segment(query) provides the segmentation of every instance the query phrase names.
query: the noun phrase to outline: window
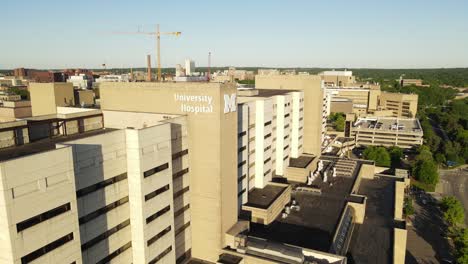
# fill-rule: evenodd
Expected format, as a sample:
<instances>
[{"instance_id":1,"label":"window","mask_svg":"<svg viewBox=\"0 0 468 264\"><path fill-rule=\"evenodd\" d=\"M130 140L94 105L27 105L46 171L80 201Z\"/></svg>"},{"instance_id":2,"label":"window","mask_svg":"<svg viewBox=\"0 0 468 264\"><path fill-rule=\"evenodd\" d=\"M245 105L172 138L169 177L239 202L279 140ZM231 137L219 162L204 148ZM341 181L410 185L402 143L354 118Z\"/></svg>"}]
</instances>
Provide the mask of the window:
<instances>
[{"instance_id":1,"label":"window","mask_svg":"<svg viewBox=\"0 0 468 264\"><path fill-rule=\"evenodd\" d=\"M174 174L173 175L173 180L174 180L184 175L189 172L189 168L186 168Z\"/></svg>"},{"instance_id":2,"label":"window","mask_svg":"<svg viewBox=\"0 0 468 264\"><path fill-rule=\"evenodd\" d=\"M265 127L272 124L272 121L269 121L265 123L264 124Z\"/></svg>"},{"instance_id":3,"label":"window","mask_svg":"<svg viewBox=\"0 0 468 264\"><path fill-rule=\"evenodd\" d=\"M124 174L121 174L112 178L102 181L98 183L84 188L77 191L76 194L78 198L86 195L90 193L94 192L98 190L106 187L117 182L127 179L127 173L122 173Z\"/></svg>"},{"instance_id":4,"label":"window","mask_svg":"<svg viewBox=\"0 0 468 264\"><path fill-rule=\"evenodd\" d=\"M40 223L47 220L71 210L71 206L70 203L67 203L43 213L23 221L16 224L17 232L20 232L24 230Z\"/></svg>"},{"instance_id":5,"label":"window","mask_svg":"<svg viewBox=\"0 0 468 264\"><path fill-rule=\"evenodd\" d=\"M289 158L288 154L287 156L286 156L282 159L285 160Z\"/></svg>"},{"instance_id":6,"label":"window","mask_svg":"<svg viewBox=\"0 0 468 264\"><path fill-rule=\"evenodd\" d=\"M149 246L155 242L166 234L170 232L171 230L171 226L169 226L151 238L147 241L147 246Z\"/></svg>"},{"instance_id":7,"label":"window","mask_svg":"<svg viewBox=\"0 0 468 264\"><path fill-rule=\"evenodd\" d=\"M38 258L59 247L73 240L74 238L73 233L70 233L65 236L58 239L50 243L45 246L38 249L26 255L21 258L21 264L26 264L31 262Z\"/></svg>"},{"instance_id":8,"label":"window","mask_svg":"<svg viewBox=\"0 0 468 264\"><path fill-rule=\"evenodd\" d=\"M175 199L177 198L186 192L189 191L189 186L186 187L179 191L175 193L174 192L173 199Z\"/></svg>"},{"instance_id":9,"label":"window","mask_svg":"<svg viewBox=\"0 0 468 264\"><path fill-rule=\"evenodd\" d=\"M243 151L246 149L246 146L244 146L240 148L239 147L238 152L242 152Z\"/></svg>"},{"instance_id":10,"label":"window","mask_svg":"<svg viewBox=\"0 0 468 264\"><path fill-rule=\"evenodd\" d=\"M286 118L290 116L289 112L288 114L284 115L284 118Z\"/></svg>"},{"instance_id":11,"label":"window","mask_svg":"<svg viewBox=\"0 0 468 264\"><path fill-rule=\"evenodd\" d=\"M184 149L186 150L183 150L172 155L172 160L174 160L178 158L188 154L188 149Z\"/></svg>"},{"instance_id":12,"label":"window","mask_svg":"<svg viewBox=\"0 0 468 264\"><path fill-rule=\"evenodd\" d=\"M299 127L299 130L302 130L303 128L304 127Z\"/></svg>"},{"instance_id":13,"label":"window","mask_svg":"<svg viewBox=\"0 0 468 264\"><path fill-rule=\"evenodd\" d=\"M103 240L109 237L125 227L130 225L130 221L129 219L112 228L94 238L90 240L81 246L82 251L83 251L97 244Z\"/></svg>"},{"instance_id":14,"label":"window","mask_svg":"<svg viewBox=\"0 0 468 264\"><path fill-rule=\"evenodd\" d=\"M267 158L269 159L264 160L264 164L269 163L267 162L271 161L271 158Z\"/></svg>"},{"instance_id":15,"label":"window","mask_svg":"<svg viewBox=\"0 0 468 264\"><path fill-rule=\"evenodd\" d=\"M174 218L178 217L179 216L184 213L184 212L190 208L190 204L185 205L183 208L182 208L178 210L174 213Z\"/></svg>"},{"instance_id":16,"label":"window","mask_svg":"<svg viewBox=\"0 0 468 264\"><path fill-rule=\"evenodd\" d=\"M145 201L147 201L155 197L160 194L165 192L165 191L169 190L169 184L166 185L146 195L145 196Z\"/></svg>"},{"instance_id":17,"label":"window","mask_svg":"<svg viewBox=\"0 0 468 264\"><path fill-rule=\"evenodd\" d=\"M268 170L264 173L264 176L268 175L271 171L270 169Z\"/></svg>"},{"instance_id":18,"label":"window","mask_svg":"<svg viewBox=\"0 0 468 264\"><path fill-rule=\"evenodd\" d=\"M124 204L128 202L129 199L128 196L119 200L108 205L86 215L80 218L79 219L79 223L80 225L88 222L96 218L101 215L106 213L118 207L119 206Z\"/></svg>"},{"instance_id":19,"label":"window","mask_svg":"<svg viewBox=\"0 0 468 264\"><path fill-rule=\"evenodd\" d=\"M166 164L163 164L157 167L151 169L144 172L144 176L145 178L150 176L154 174L162 171L168 168L168 163L164 163Z\"/></svg>"},{"instance_id":20,"label":"window","mask_svg":"<svg viewBox=\"0 0 468 264\"><path fill-rule=\"evenodd\" d=\"M147 263L149 264L154 264L158 262L160 260L170 252L172 251L172 246L170 246L161 253L153 259L152 260Z\"/></svg>"},{"instance_id":21,"label":"window","mask_svg":"<svg viewBox=\"0 0 468 264\"><path fill-rule=\"evenodd\" d=\"M242 196L246 191L246 189L244 189L238 193L238 197Z\"/></svg>"},{"instance_id":22,"label":"window","mask_svg":"<svg viewBox=\"0 0 468 264\"><path fill-rule=\"evenodd\" d=\"M152 215L146 218L146 224L148 224L155 220L156 219L163 215L169 211L170 211L170 206L167 206L165 207Z\"/></svg>"},{"instance_id":23,"label":"window","mask_svg":"<svg viewBox=\"0 0 468 264\"><path fill-rule=\"evenodd\" d=\"M282 149L285 150L290 147L289 146L289 145L287 145Z\"/></svg>"},{"instance_id":24,"label":"window","mask_svg":"<svg viewBox=\"0 0 468 264\"><path fill-rule=\"evenodd\" d=\"M98 262L95 264L102 264L109 263L112 259L116 257L131 247L131 241L129 242L118 249L109 255Z\"/></svg>"},{"instance_id":25,"label":"window","mask_svg":"<svg viewBox=\"0 0 468 264\"><path fill-rule=\"evenodd\" d=\"M188 227L190 226L190 221L186 223L177 230L176 229L175 236L176 236L180 234L182 232Z\"/></svg>"},{"instance_id":26,"label":"window","mask_svg":"<svg viewBox=\"0 0 468 264\"><path fill-rule=\"evenodd\" d=\"M238 168L239 168L246 164L246 161L245 160L240 163L238 163Z\"/></svg>"},{"instance_id":27,"label":"window","mask_svg":"<svg viewBox=\"0 0 468 264\"><path fill-rule=\"evenodd\" d=\"M238 183L240 183L246 178L246 174L242 175L238 180Z\"/></svg>"},{"instance_id":28,"label":"window","mask_svg":"<svg viewBox=\"0 0 468 264\"><path fill-rule=\"evenodd\" d=\"M268 150L271 149L271 146L268 146L263 150L266 151Z\"/></svg>"},{"instance_id":29,"label":"window","mask_svg":"<svg viewBox=\"0 0 468 264\"><path fill-rule=\"evenodd\" d=\"M289 135L284 136L284 140L285 139L289 138Z\"/></svg>"},{"instance_id":30,"label":"window","mask_svg":"<svg viewBox=\"0 0 468 264\"><path fill-rule=\"evenodd\" d=\"M289 128L290 125L288 124L284 126L284 130L285 129Z\"/></svg>"},{"instance_id":31,"label":"window","mask_svg":"<svg viewBox=\"0 0 468 264\"><path fill-rule=\"evenodd\" d=\"M264 139L270 138L268 137L271 137L271 133L270 133L266 135L265 134Z\"/></svg>"},{"instance_id":32,"label":"window","mask_svg":"<svg viewBox=\"0 0 468 264\"><path fill-rule=\"evenodd\" d=\"M246 131L244 131L240 133L239 132L238 137L242 137L246 135Z\"/></svg>"}]
</instances>

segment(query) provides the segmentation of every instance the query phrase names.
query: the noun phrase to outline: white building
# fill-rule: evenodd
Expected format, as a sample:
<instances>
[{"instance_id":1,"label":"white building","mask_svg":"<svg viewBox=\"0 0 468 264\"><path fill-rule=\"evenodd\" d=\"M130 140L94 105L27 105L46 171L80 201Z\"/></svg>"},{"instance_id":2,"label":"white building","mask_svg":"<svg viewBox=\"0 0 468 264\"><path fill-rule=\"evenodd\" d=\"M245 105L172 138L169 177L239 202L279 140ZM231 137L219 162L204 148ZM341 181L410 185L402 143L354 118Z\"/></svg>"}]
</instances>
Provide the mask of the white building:
<instances>
[{"instance_id":1,"label":"white building","mask_svg":"<svg viewBox=\"0 0 468 264\"><path fill-rule=\"evenodd\" d=\"M67 82L72 83L74 88L82 89L86 89L90 87L91 80L89 79L87 75L83 74L81 74L77 75L69 76L69 78L67 81Z\"/></svg>"},{"instance_id":2,"label":"white building","mask_svg":"<svg viewBox=\"0 0 468 264\"><path fill-rule=\"evenodd\" d=\"M190 59L186 59L185 62L185 75L187 76L191 76L195 71L195 63L194 61Z\"/></svg>"}]
</instances>

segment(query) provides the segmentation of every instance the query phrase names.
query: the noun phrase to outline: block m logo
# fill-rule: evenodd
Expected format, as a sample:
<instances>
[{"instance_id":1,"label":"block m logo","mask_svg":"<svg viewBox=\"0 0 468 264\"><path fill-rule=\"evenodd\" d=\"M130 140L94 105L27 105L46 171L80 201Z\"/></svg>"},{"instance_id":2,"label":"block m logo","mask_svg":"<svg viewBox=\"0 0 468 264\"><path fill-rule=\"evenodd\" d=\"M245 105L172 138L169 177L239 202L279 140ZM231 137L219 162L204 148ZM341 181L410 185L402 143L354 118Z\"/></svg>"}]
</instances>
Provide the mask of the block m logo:
<instances>
[{"instance_id":1,"label":"block m logo","mask_svg":"<svg viewBox=\"0 0 468 264\"><path fill-rule=\"evenodd\" d=\"M236 93L229 95L228 94L224 94L224 113L235 112L236 112L237 105L236 98Z\"/></svg>"}]
</instances>

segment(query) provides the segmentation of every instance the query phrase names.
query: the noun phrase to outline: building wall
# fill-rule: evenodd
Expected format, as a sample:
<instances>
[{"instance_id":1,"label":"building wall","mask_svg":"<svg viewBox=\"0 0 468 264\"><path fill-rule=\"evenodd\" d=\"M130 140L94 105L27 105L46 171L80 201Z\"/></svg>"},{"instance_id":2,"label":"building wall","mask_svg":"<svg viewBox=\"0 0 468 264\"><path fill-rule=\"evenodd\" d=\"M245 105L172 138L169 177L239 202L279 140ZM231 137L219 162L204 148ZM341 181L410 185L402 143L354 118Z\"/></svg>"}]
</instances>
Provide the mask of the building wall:
<instances>
[{"instance_id":1,"label":"building wall","mask_svg":"<svg viewBox=\"0 0 468 264\"><path fill-rule=\"evenodd\" d=\"M410 94L392 93L382 92L379 98L380 103L380 107L394 111L393 112L393 117L415 117L417 113L418 98L418 94Z\"/></svg>"},{"instance_id":2,"label":"building wall","mask_svg":"<svg viewBox=\"0 0 468 264\"><path fill-rule=\"evenodd\" d=\"M31 83L29 87L30 95L31 96L32 114L33 116L53 114L57 113L56 107L61 106L73 106L74 102L73 85L70 83Z\"/></svg>"},{"instance_id":3,"label":"building wall","mask_svg":"<svg viewBox=\"0 0 468 264\"><path fill-rule=\"evenodd\" d=\"M75 193L75 182L73 169L72 149L67 147L49 151L47 155L37 154L1 162L0 189L0 233L4 234L0 238L0 263L22 263L22 258L35 251L53 242L65 237L69 241L61 243L60 247L34 259L38 263L73 263L71 262L82 263L81 256L77 203ZM21 222L59 207L66 209L54 217L40 221L36 224L27 224Z\"/></svg>"},{"instance_id":4,"label":"building wall","mask_svg":"<svg viewBox=\"0 0 468 264\"><path fill-rule=\"evenodd\" d=\"M331 103L331 107L330 112L333 113L353 113L353 105L352 101L332 101Z\"/></svg>"},{"instance_id":5,"label":"building wall","mask_svg":"<svg viewBox=\"0 0 468 264\"><path fill-rule=\"evenodd\" d=\"M187 115L190 152L190 199L192 236L192 248L191 253L195 257L212 261L216 261L224 242L224 233L237 221L237 188L231 188L237 184L237 176L236 163L232 161L237 159L237 109L229 108L225 114L225 96L231 96L236 94L236 89L233 84L207 83L101 83L101 106L102 110L145 112L150 113L160 112ZM190 96L206 96L211 98L211 103L207 102L182 101L177 95ZM200 107L207 111L194 113L195 109L190 107Z\"/></svg>"},{"instance_id":6,"label":"building wall","mask_svg":"<svg viewBox=\"0 0 468 264\"><path fill-rule=\"evenodd\" d=\"M321 150L322 126L322 117L324 109L323 102L323 92L321 79L319 76L311 75L256 75L256 88L273 89L300 90L304 91L304 139L303 150L304 152L316 155L320 155Z\"/></svg>"}]
</instances>

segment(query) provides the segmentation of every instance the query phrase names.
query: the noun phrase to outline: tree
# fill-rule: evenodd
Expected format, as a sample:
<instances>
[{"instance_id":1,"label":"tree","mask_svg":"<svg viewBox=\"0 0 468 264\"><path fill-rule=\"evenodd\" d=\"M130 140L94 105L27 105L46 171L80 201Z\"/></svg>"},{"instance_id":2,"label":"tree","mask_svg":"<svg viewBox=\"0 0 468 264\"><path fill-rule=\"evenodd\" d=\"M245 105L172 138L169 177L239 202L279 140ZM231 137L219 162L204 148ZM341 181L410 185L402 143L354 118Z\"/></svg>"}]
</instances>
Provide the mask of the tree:
<instances>
[{"instance_id":1,"label":"tree","mask_svg":"<svg viewBox=\"0 0 468 264\"><path fill-rule=\"evenodd\" d=\"M443 217L446 222L452 226L457 226L464 222L464 209L460 201L456 199L456 198L452 196L447 196L449 197L444 197L441 202L441 208L443 212Z\"/></svg>"},{"instance_id":2,"label":"tree","mask_svg":"<svg viewBox=\"0 0 468 264\"><path fill-rule=\"evenodd\" d=\"M403 211L404 213L404 215L408 216L413 215L415 211L413 206L413 202L412 198L408 197L406 198L405 198Z\"/></svg>"},{"instance_id":3,"label":"tree","mask_svg":"<svg viewBox=\"0 0 468 264\"><path fill-rule=\"evenodd\" d=\"M437 167L434 161L432 160L421 160L416 163L416 165L413 169L413 174L417 180L430 185L436 185L438 181L439 177Z\"/></svg>"},{"instance_id":4,"label":"tree","mask_svg":"<svg viewBox=\"0 0 468 264\"><path fill-rule=\"evenodd\" d=\"M341 115L337 117L334 123L335 129L338 131L342 132L344 131L345 123L345 118Z\"/></svg>"},{"instance_id":5,"label":"tree","mask_svg":"<svg viewBox=\"0 0 468 264\"><path fill-rule=\"evenodd\" d=\"M389 151L391 159L391 165L393 168L401 166L400 165L401 159L403 156L403 150L400 148L396 146L389 148Z\"/></svg>"},{"instance_id":6,"label":"tree","mask_svg":"<svg viewBox=\"0 0 468 264\"><path fill-rule=\"evenodd\" d=\"M378 147L373 146L369 146L364 150L363 154L365 159L372 160L374 160L377 166L389 167L391 163L391 160L389 152L385 148L380 146Z\"/></svg>"}]
</instances>

